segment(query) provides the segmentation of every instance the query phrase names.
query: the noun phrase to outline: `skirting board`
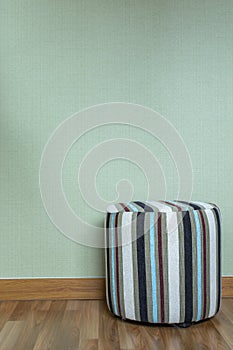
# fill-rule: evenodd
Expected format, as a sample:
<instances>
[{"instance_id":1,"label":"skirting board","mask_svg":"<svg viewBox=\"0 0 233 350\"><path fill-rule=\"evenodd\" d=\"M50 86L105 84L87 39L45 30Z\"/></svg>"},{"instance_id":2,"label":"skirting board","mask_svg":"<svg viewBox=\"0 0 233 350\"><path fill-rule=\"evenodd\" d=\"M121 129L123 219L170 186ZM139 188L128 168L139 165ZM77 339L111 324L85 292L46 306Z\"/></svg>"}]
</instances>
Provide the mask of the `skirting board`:
<instances>
[{"instance_id":1,"label":"skirting board","mask_svg":"<svg viewBox=\"0 0 233 350\"><path fill-rule=\"evenodd\" d=\"M85 299L105 299L105 278L37 278L35 279L0 279L0 300L45 300L47 299L52 300ZM233 297L233 276L226 277L222 277L222 297Z\"/></svg>"},{"instance_id":2,"label":"skirting board","mask_svg":"<svg viewBox=\"0 0 233 350\"><path fill-rule=\"evenodd\" d=\"M0 300L43 300L50 299L48 300L89 299L105 299L105 278L36 278L34 279L0 279Z\"/></svg>"}]
</instances>

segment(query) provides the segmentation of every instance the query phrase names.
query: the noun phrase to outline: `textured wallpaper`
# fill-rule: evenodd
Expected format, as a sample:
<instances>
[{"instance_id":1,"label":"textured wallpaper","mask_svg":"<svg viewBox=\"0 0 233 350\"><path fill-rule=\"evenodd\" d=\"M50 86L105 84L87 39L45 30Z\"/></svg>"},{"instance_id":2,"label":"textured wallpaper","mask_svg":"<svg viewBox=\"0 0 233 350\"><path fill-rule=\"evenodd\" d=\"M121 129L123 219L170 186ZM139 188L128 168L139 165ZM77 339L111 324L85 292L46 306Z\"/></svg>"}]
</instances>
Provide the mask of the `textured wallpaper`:
<instances>
[{"instance_id":1,"label":"textured wallpaper","mask_svg":"<svg viewBox=\"0 0 233 350\"><path fill-rule=\"evenodd\" d=\"M223 222L222 247L223 275L233 275L232 245L233 241L232 229L233 167L233 116L232 112L233 100L233 40L233 2L229 0L167 1L130 1L23 0L0 0L0 153L0 196L0 277L35 277L104 276L104 261L103 250L78 244L65 237L51 222L43 207L39 189L39 169L41 154L48 139L55 128L68 117L79 110L97 104L115 101L131 102L149 107L160 113L175 126L188 148L192 160L193 172L193 200L211 201L221 206ZM121 137L136 141L146 146L158 157L166 177L167 197L175 198L177 185L176 169L163 146L149 134L131 125L108 125L91 131L74 144L68 155L63 168L63 182L66 196L73 210L90 223L102 223L103 215L90 208L79 193L77 183L77 169L83 158L92 147L110 138ZM116 182L128 177L134 186L134 199L146 197L147 185L143 171L130 162L123 159L117 159L101 167L96 178L96 187L100 196L110 201L116 198Z\"/></svg>"}]
</instances>

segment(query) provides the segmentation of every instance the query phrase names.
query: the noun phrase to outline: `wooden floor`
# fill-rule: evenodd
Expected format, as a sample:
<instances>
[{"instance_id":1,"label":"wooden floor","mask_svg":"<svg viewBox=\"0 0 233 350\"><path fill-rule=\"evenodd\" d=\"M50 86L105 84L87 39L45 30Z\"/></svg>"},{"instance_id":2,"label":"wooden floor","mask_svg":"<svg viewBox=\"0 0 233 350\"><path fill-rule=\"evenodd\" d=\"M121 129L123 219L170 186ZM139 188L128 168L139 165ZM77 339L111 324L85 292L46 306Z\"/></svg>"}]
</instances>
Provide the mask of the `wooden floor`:
<instances>
[{"instance_id":1,"label":"wooden floor","mask_svg":"<svg viewBox=\"0 0 233 350\"><path fill-rule=\"evenodd\" d=\"M223 299L221 310L215 318L185 329L174 327L145 326L123 321L112 316L108 311L105 302L101 300L53 301L38 301L0 302L0 350L39 350L52 349L56 350L93 349L126 349L130 350L141 349L145 350L154 349L172 350L205 349L217 350L226 349L233 349L233 298Z\"/></svg>"}]
</instances>

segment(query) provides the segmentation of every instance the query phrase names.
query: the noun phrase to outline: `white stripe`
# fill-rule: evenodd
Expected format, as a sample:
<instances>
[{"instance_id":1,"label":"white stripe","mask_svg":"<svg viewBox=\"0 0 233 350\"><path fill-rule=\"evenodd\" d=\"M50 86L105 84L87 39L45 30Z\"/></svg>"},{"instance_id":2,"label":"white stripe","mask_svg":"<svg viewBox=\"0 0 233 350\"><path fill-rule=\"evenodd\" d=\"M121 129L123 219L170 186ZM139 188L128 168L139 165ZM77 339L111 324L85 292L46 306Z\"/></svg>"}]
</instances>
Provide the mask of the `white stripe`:
<instances>
[{"instance_id":1,"label":"white stripe","mask_svg":"<svg viewBox=\"0 0 233 350\"><path fill-rule=\"evenodd\" d=\"M167 216L167 227L168 249L168 272L169 302L169 323L180 323L180 292L179 285L180 287L179 278L179 237L178 228L177 215L176 211L171 213L167 213L166 218Z\"/></svg>"},{"instance_id":2,"label":"white stripe","mask_svg":"<svg viewBox=\"0 0 233 350\"><path fill-rule=\"evenodd\" d=\"M107 212L110 213L114 213L119 212L119 211L116 206L112 204L113 205L109 205L107 208Z\"/></svg>"},{"instance_id":3,"label":"white stripe","mask_svg":"<svg viewBox=\"0 0 233 350\"><path fill-rule=\"evenodd\" d=\"M201 202L197 201L192 201L192 203L203 206L205 209L213 209L213 205L212 205L208 203Z\"/></svg>"},{"instance_id":4,"label":"white stripe","mask_svg":"<svg viewBox=\"0 0 233 350\"><path fill-rule=\"evenodd\" d=\"M183 209L186 209L183 211L189 211L189 209L191 207L186 204L182 203L178 201L170 201L170 200L168 201L179 206Z\"/></svg>"},{"instance_id":5,"label":"white stripe","mask_svg":"<svg viewBox=\"0 0 233 350\"><path fill-rule=\"evenodd\" d=\"M125 314L126 318L134 320L135 319L134 294L134 290L133 269L132 246L131 228L132 226L132 218L133 212L122 213L122 251L123 273L123 283L124 287L123 290L124 298Z\"/></svg>"},{"instance_id":6,"label":"white stripe","mask_svg":"<svg viewBox=\"0 0 233 350\"><path fill-rule=\"evenodd\" d=\"M148 201L147 203L152 205L158 208L160 212L172 212L172 208L170 206L163 203L158 202L154 201L150 201L150 202Z\"/></svg>"},{"instance_id":7,"label":"white stripe","mask_svg":"<svg viewBox=\"0 0 233 350\"><path fill-rule=\"evenodd\" d=\"M216 292L217 288L216 283L216 273L217 269L216 264L216 255L217 253L216 248L217 250L216 243L216 225L214 215L212 211L210 210L206 210L206 215L208 220L209 230L209 240L210 244L209 248L210 260L210 300L209 317L213 316L215 314L216 308L217 296Z\"/></svg>"}]
</instances>

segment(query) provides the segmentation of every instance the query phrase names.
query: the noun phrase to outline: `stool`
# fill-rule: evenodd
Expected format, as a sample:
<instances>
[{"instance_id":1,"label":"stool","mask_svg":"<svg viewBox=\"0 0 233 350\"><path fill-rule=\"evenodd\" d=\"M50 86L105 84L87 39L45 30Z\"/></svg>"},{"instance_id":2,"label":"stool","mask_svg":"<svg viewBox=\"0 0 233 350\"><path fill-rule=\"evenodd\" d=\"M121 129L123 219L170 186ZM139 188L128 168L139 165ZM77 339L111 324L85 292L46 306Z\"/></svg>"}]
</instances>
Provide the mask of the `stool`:
<instances>
[{"instance_id":1,"label":"stool","mask_svg":"<svg viewBox=\"0 0 233 350\"><path fill-rule=\"evenodd\" d=\"M174 324L183 327L189 326L194 322L210 318L218 312L220 306L221 290L221 274L220 241L221 230L220 211L216 204L202 202L166 201L156 201L120 203L108 206L105 225L105 231L106 247L105 251L106 269L106 293L108 308L115 315L123 319L149 323Z\"/></svg>"}]
</instances>

